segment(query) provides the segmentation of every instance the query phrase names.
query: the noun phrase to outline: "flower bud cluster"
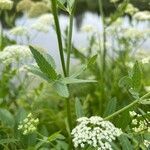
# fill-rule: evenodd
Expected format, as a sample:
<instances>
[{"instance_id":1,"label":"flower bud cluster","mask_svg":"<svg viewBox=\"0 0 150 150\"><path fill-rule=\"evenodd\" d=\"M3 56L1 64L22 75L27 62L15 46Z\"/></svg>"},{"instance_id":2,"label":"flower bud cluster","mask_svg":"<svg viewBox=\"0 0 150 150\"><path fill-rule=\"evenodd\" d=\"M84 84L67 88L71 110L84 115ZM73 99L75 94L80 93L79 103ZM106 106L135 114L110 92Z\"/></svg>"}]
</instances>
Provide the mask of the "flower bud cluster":
<instances>
[{"instance_id":1,"label":"flower bud cluster","mask_svg":"<svg viewBox=\"0 0 150 150\"><path fill-rule=\"evenodd\" d=\"M37 22L31 25L31 28L36 30L40 32L45 32L45 33L49 31L51 25L54 25L54 19L52 14L48 13L43 15L42 15L38 17Z\"/></svg>"},{"instance_id":2,"label":"flower bud cluster","mask_svg":"<svg viewBox=\"0 0 150 150\"><path fill-rule=\"evenodd\" d=\"M135 112L135 111L131 111L129 112L131 117L133 118L132 121L132 127L133 125L132 129L133 131L138 133L139 132L146 131L150 132L150 126L149 128L150 120L148 118L144 117L142 117L142 115ZM150 114L150 112L147 112L147 114Z\"/></svg>"},{"instance_id":3,"label":"flower bud cluster","mask_svg":"<svg viewBox=\"0 0 150 150\"><path fill-rule=\"evenodd\" d=\"M50 0L43 0L39 1L35 2L37 1L27 0L21 0L17 5L17 11L23 11L28 13L26 14L30 17L37 17L50 11L51 9L51 4Z\"/></svg>"},{"instance_id":4,"label":"flower bud cluster","mask_svg":"<svg viewBox=\"0 0 150 150\"><path fill-rule=\"evenodd\" d=\"M86 146L90 146L98 150L112 150L111 143L113 141L119 136L122 134L122 131L114 126L111 122L107 121L106 121L102 118L97 116L93 116L89 118L85 117L82 117L78 119L77 118L78 125L72 130L71 134L73 137L74 148L75 147L83 148Z\"/></svg>"},{"instance_id":5,"label":"flower bud cluster","mask_svg":"<svg viewBox=\"0 0 150 150\"><path fill-rule=\"evenodd\" d=\"M23 131L23 134L26 135L33 132L37 130L37 125L39 124L39 120L37 117L36 120L30 112L27 117L21 122L20 123L18 127L18 131L19 130Z\"/></svg>"}]
</instances>

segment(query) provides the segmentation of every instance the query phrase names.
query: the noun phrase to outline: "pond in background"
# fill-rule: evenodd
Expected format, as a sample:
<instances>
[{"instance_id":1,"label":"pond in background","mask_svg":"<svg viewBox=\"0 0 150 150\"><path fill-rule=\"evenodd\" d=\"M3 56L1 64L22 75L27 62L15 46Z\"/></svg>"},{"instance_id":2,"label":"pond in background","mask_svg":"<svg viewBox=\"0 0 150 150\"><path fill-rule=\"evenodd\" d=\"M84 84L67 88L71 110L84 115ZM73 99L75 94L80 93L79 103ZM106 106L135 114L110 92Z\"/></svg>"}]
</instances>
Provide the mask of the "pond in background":
<instances>
[{"instance_id":1,"label":"pond in background","mask_svg":"<svg viewBox=\"0 0 150 150\"><path fill-rule=\"evenodd\" d=\"M87 34L80 31L80 27L87 24L93 25L95 27L101 32L102 30L101 24L101 20L99 16L98 0L79 0L77 4L74 23L73 41L76 47L78 48L85 48L87 45ZM38 34L34 31L31 32L31 34L36 35L31 43L42 47L48 50L51 55L57 60L59 55L58 53L57 40L56 35L52 27L51 27L48 33L47 34L43 33ZM15 26L22 25L26 27L30 27L31 25L35 20L36 19L29 19L27 16L23 15L22 17L18 18L21 14L18 14L15 19ZM150 10L149 4L149 0L141 0L143 1L136 0L132 0L130 1L136 8L137 6L139 10ZM105 15L109 16L112 12L116 9L114 4L109 2L111 1L109 0L103 0L104 10ZM60 25L62 30L65 30L66 27L68 22L68 18L63 12L59 13L61 14L59 18L60 20ZM149 50L150 49L149 45L150 39L144 46L145 49ZM128 18L124 18L124 24L128 26L129 22ZM145 28L145 23L141 23L138 28ZM23 39L17 38L17 42L19 43L23 40L26 44L25 39ZM15 10L11 10L9 15L13 15L15 12ZM3 23L5 28L4 18L0 18L2 19L2 25ZM16 38L11 36L11 39L16 39ZM6 33L9 37L10 37L8 33ZM118 1L121 2L121 1L122 0Z\"/></svg>"}]
</instances>

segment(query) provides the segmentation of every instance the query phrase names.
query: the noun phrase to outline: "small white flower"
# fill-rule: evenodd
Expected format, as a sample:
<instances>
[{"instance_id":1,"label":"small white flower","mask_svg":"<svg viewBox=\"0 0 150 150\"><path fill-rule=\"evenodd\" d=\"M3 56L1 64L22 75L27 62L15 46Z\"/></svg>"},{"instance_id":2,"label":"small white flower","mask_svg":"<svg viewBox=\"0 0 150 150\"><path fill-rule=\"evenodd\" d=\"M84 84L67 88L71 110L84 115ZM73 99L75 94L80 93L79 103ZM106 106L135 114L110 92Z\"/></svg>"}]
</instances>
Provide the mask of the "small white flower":
<instances>
[{"instance_id":1,"label":"small white flower","mask_svg":"<svg viewBox=\"0 0 150 150\"><path fill-rule=\"evenodd\" d=\"M133 119L132 122L133 125L137 125L138 122L137 119Z\"/></svg>"},{"instance_id":2,"label":"small white flower","mask_svg":"<svg viewBox=\"0 0 150 150\"><path fill-rule=\"evenodd\" d=\"M138 114L134 111L129 111L129 113L131 117L134 117Z\"/></svg>"}]
</instances>

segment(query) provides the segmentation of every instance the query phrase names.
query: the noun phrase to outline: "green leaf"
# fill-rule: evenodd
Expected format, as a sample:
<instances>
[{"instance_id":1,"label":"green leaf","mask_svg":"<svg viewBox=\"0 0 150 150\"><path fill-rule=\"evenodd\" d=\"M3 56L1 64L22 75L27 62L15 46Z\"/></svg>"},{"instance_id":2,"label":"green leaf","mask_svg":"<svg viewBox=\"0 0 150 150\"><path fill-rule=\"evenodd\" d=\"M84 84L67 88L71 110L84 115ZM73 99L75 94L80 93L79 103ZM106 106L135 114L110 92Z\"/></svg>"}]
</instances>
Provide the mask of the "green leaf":
<instances>
[{"instance_id":1,"label":"green leaf","mask_svg":"<svg viewBox=\"0 0 150 150\"><path fill-rule=\"evenodd\" d=\"M2 108L0 110L0 121L5 125L10 127L14 127L15 122L14 119L13 115L7 110Z\"/></svg>"},{"instance_id":2,"label":"green leaf","mask_svg":"<svg viewBox=\"0 0 150 150\"><path fill-rule=\"evenodd\" d=\"M109 26L119 18L122 16L123 16L124 13L128 3L128 1L124 0L126 1L124 1L118 6L117 11L114 12L116 13L111 14L110 17L110 21L108 22L108 26Z\"/></svg>"},{"instance_id":3,"label":"green leaf","mask_svg":"<svg viewBox=\"0 0 150 150\"><path fill-rule=\"evenodd\" d=\"M105 117L115 112L117 103L117 99L116 98L112 98L111 101L110 99L107 105L104 113L104 117Z\"/></svg>"},{"instance_id":4,"label":"green leaf","mask_svg":"<svg viewBox=\"0 0 150 150\"><path fill-rule=\"evenodd\" d=\"M135 62L132 72L132 81L133 89L137 91L139 91L139 90L141 86L141 80L142 76L141 78L142 75L140 66L138 62L136 60L136 64Z\"/></svg>"},{"instance_id":5,"label":"green leaf","mask_svg":"<svg viewBox=\"0 0 150 150\"><path fill-rule=\"evenodd\" d=\"M120 79L118 84L119 86L120 87L128 89L132 87L132 81L130 77L126 76L125 76Z\"/></svg>"},{"instance_id":6,"label":"green leaf","mask_svg":"<svg viewBox=\"0 0 150 150\"><path fill-rule=\"evenodd\" d=\"M76 114L77 118L83 117L84 115L83 108L82 110L82 105L79 99L80 98L75 98L75 106Z\"/></svg>"},{"instance_id":7,"label":"green leaf","mask_svg":"<svg viewBox=\"0 0 150 150\"><path fill-rule=\"evenodd\" d=\"M131 143L127 137L125 137L127 136L123 134L117 139L119 139L122 149L123 150L133 150L132 144Z\"/></svg>"},{"instance_id":8,"label":"green leaf","mask_svg":"<svg viewBox=\"0 0 150 150\"><path fill-rule=\"evenodd\" d=\"M68 98L66 97L69 97L69 91L67 85L64 84L58 81L56 81L53 85L53 87L60 96Z\"/></svg>"},{"instance_id":9,"label":"green leaf","mask_svg":"<svg viewBox=\"0 0 150 150\"><path fill-rule=\"evenodd\" d=\"M94 57L89 58L86 64L81 66L82 67L78 70L80 71L78 71L69 77L71 78L75 78L84 72L87 68L92 66L96 61L97 57L97 54L93 56Z\"/></svg>"},{"instance_id":10,"label":"green leaf","mask_svg":"<svg viewBox=\"0 0 150 150\"><path fill-rule=\"evenodd\" d=\"M70 78L75 78L79 76L81 74L87 69L87 65L82 65L84 66L80 66L82 67L75 73L70 76Z\"/></svg>"},{"instance_id":11,"label":"green leaf","mask_svg":"<svg viewBox=\"0 0 150 150\"><path fill-rule=\"evenodd\" d=\"M74 84L81 83L85 83L98 82L95 80L87 80L79 79L67 77L66 78L60 79L61 83L66 84Z\"/></svg>"},{"instance_id":12,"label":"green leaf","mask_svg":"<svg viewBox=\"0 0 150 150\"><path fill-rule=\"evenodd\" d=\"M57 137L58 139L60 135L60 131L53 133L49 138L48 136L48 141L51 142L57 139Z\"/></svg>"},{"instance_id":13,"label":"green leaf","mask_svg":"<svg viewBox=\"0 0 150 150\"><path fill-rule=\"evenodd\" d=\"M76 0L67 0L67 5L69 9L69 12L73 11L72 10L73 5L75 1Z\"/></svg>"},{"instance_id":14,"label":"green leaf","mask_svg":"<svg viewBox=\"0 0 150 150\"><path fill-rule=\"evenodd\" d=\"M35 47L30 46L30 49L39 67L41 71L47 75L50 79L55 80L57 79L57 74L52 66L52 63L51 65L47 59L47 57L45 58L39 51L34 48Z\"/></svg>"},{"instance_id":15,"label":"green leaf","mask_svg":"<svg viewBox=\"0 0 150 150\"><path fill-rule=\"evenodd\" d=\"M48 82L52 82L52 80L50 80L46 74L42 72L41 71L37 66L31 65L29 66L27 66L26 69L33 74L40 77L41 78L47 81Z\"/></svg>"},{"instance_id":16,"label":"green leaf","mask_svg":"<svg viewBox=\"0 0 150 150\"><path fill-rule=\"evenodd\" d=\"M97 54L88 59L88 61L87 66L90 67L95 63L98 55Z\"/></svg>"},{"instance_id":17,"label":"green leaf","mask_svg":"<svg viewBox=\"0 0 150 150\"><path fill-rule=\"evenodd\" d=\"M23 118L24 120L27 115L27 113L25 109L23 108L19 108L16 114L15 119L17 124L23 120Z\"/></svg>"},{"instance_id":18,"label":"green leaf","mask_svg":"<svg viewBox=\"0 0 150 150\"><path fill-rule=\"evenodd\" d=\"M1 139L0 141L0 145L13 143L15 143L19 140L12 138L9 138L5 139Z\"/></svg>"},{"instance_id":19,"label":"green leaf","mask_svg":"<svg viewBox=\"0 0 150 150\"><path fill-rule=\"evenodd\" d=\"M57 3L59 8L67 12L68 12L67 8L64 6L65 2L65 0L58 0Z\"/></svg>"},{"instance_id":20,"label":"green leaf","mask_svg":"<svg viewBox=\"0 0 150 150\"><path fill-rule=\"evenodd\" d=\"M42 54L49 64L51 64L54 70L56 67L56 65L54 60L51 55L48 54L48 53L44 53Z\"/></svg>"},{"instance_id":21,"label":"green leaf","mask_svg":"<svg viewBox=\"0 0 150 150\"><path fill-rule=\"evenodd\" d=\"M133 98L138 99L139 97L139 93L137 92L132 88L131 89L130 87L129 92L132 94Z\"/></svg>"}]
</instances>

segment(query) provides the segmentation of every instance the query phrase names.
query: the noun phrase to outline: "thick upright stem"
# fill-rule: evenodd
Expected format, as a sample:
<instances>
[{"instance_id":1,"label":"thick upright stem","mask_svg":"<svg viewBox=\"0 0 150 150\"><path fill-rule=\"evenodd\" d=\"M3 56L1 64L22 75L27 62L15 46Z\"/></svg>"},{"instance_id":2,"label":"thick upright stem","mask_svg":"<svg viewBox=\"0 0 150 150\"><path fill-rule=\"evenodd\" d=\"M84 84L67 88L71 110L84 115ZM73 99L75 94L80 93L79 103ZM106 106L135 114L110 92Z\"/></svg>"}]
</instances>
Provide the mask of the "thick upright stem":
<instances>
[{"instance_id":1,"label":"thick upright stem","mask_svg":"<svg viewBox=\"0 0 150 150\"><path fill-rule=\"evenodd\" d=\"M112 118L125 111L129 109L138 103L142 100L149 96L150 96L150 92L146 94L140 98L134 101L130 104L123 108L117 111L109 116L103 119L108 120Z\"/></svg>"},{"instance_id":2,"label":"thick upright stem","mask_svg":"<svg viewBox=\"0 0 150 150\"><path fill-rule=\"evenodd\" d=\"M105 22L105 18L103 10L103 5L102 0L97 1L99 2L99 9L101 17L102 23L102 38L103 42L102 40L103 50L103 57L102 62L103 60L103 72L105 72L106 64L106 56L107 52L106 45L106 35Z\"/></svg>"},{"instance_id":3,"label":"thick upright stem","mask_svg":"<svg viewBox=\"0 0 150 150\"><path fill-rule=\"evenodd\" d=\"M59 50L61 61L63 72L65 77L69 76L69 71L70 59L70 55L72 47L72 33L73 25L73 21L74 9L75 9L74 6L70 16L70 20L68 33L68 37L67 52L67 64L65 67L65 62L64 58L63 47L61 35L61 32L58 18L57 1L58 0L51 0L52 2L52 9L55 22L57 37L59 48ZM72 122L70 100L68 97L66 100L67 114L67 118L70 132L72 129ZM72 149L72 146L71 135L69 132L69 149ZM68 87L69 89L69 86Z\"/></svg>"},{"instance_id":4,"label":"thick upright stem","mask_svg":"<svg viewBox=\"0 0 150 150\"><path fill-rule=\"evenodd\" d=\"M60 27L58 17L57 2L56 0L51 0L52 4L52 10L54 18L56 29L58 43L60 56L62 67L65 78L67 75L66 71L65 62L63 48L62 40Z\"/></svg>"},{"instance_id":5,"label":"thick upright stem","mask_svg":"<svg viewBox=\"0 0 150 150\"><path fill-rule=\"evenodd\" d=\"M105 99L105 79L106 63L106 56L107 52L106 45L106 35L105 22L105 18L103 10L103 4L102 0L98 0L99 5L99 9L101 17L102 27L102 42L101 51L102 49L101 55L102 53L101 57L101 61L100 59L102 65L101 76L101 94L102 92L101 96L102 95L101 97L102 101L100 105L101 109L103 109L103 108L102 104Z\"/></svg>"}]
</instances>

